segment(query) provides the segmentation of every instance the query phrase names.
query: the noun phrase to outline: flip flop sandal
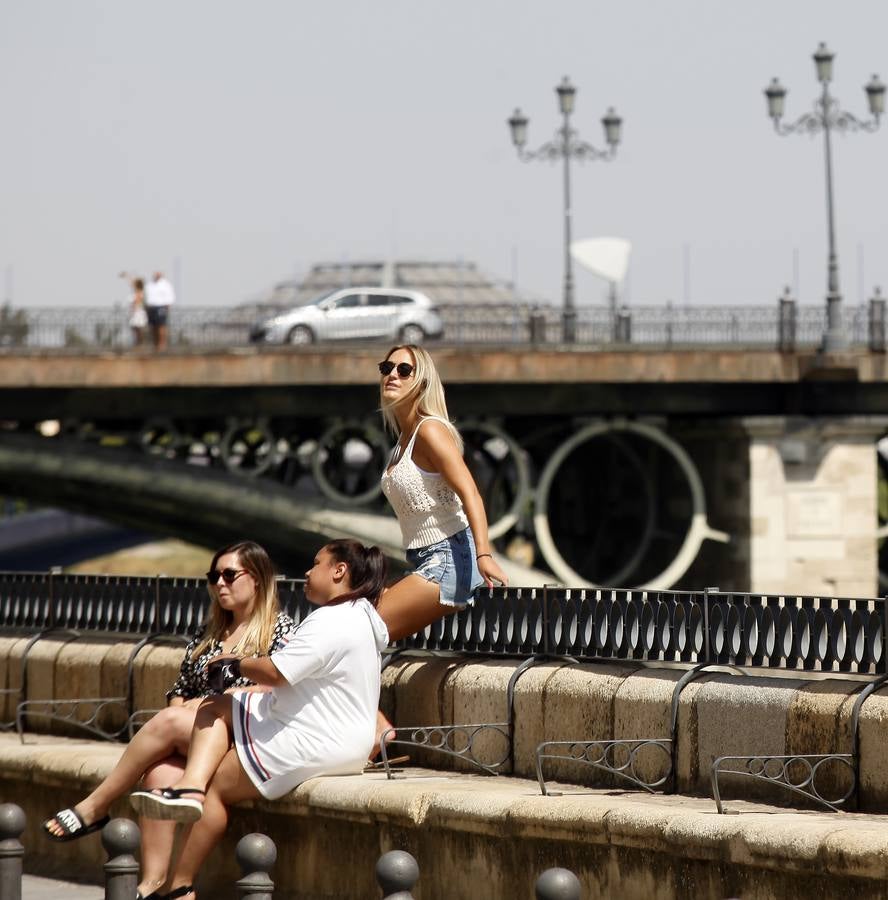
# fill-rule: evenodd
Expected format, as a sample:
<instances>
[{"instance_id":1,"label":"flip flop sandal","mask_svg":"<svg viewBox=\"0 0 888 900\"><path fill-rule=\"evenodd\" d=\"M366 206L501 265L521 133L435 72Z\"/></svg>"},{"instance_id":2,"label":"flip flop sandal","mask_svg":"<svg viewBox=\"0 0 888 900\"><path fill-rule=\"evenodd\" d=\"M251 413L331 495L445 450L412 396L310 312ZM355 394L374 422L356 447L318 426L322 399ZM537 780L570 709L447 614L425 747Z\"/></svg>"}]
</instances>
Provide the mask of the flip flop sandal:
<instances>
[{"instance_id":1,"label":"flip flop sandal","mask_svg":"<svg viewBox=\"0 0 888 900\"><path fill-rule=\"evenodd\" d=\"M130 803L137 812L149 818L188 823L196 822L203 815L203 801L184 797L185 794L199 794L205 798L205 792L199 789L183 788L179 789L165 788L157 790L133 792L130 796Z\"/></svg>"},{"instance_id":2,"label":"flip flop sandal","mask_svg":"<svg viewBox=\"0 0 888 900\"><path fill-rule=\"evenodd\" d=\"M107 815L87 826L79 813L74 808L68 808L60 811L43 823L44 832L49 839L58 842L67 842L76 840L101 830L110 820L111 816ZM58 822L64 831L62 835L55 834L49 830L49 825L54 821Z\"/></svg>"}]
</instances>

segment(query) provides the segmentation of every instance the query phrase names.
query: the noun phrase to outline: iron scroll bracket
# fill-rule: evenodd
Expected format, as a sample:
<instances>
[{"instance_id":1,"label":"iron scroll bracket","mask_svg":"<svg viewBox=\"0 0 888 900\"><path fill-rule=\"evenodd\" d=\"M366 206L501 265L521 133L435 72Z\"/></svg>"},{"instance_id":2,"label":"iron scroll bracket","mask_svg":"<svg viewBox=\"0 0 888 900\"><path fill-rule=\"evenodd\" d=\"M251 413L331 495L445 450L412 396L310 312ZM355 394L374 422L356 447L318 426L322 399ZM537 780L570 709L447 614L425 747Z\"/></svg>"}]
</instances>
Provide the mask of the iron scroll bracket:
<instances>
[{"instance_id":1,"label":"iron scroll bracket","mask_svg":"<svg viewBox=\"0 0 888 900\"><path fill-rule=\"evenodd\" d=\"M781 787L815 802L833 811L838 811L856 792L858 779L857 774L857 760L853 754L830 753L826 754L764 755L742 756L722 756L713 761L711 768L711 781L714 800L719 814L737 813L725 808L722 802L719 786L719 774L752 779ZM816 779L820 769L831 762L847 767L851 775L851 784L843 795L829 799L823 796L818 788ZM744 768L729 768L730 763L741 763Z\"/></svg>"},{"instance_id":2,"label":"iron scroll bracket","mask_svg":"<svg viewBox=\"0 0 888 900\"><path fill-rule=\"evenodd\" d=\"M708 671L727 666L711 663L700 663L684 673L673 688L670 706L669 737L615 738L600 740L543 741L536 749L536 773L541 792L544 796L560 796L560 792L547 789L543 769L543 760L554 759L584 764L629 782L639 789L652 793L661 788L668 793L674 793L677 788L678 719L681 694L685 687ZM654 778L644 777L639 762L639 755L652 749L662 754L665 762L664 769ZM739 675L745 674L740 668L729 666L736 669Z\"/></svg>"},{"instance_id":3,"label":"iron scroll bracket","mask_svg":"<svg viewBox=\"0 0 888 900\"><path fill-rule=\"evenodd\" d=\"M507 687L507 720L502 722L444 725L402 726L387 729L380 737L380 748L381 762L389 780L395 777L388 755L387 745L413 746L441 753L452 758L463 760L491 775L497 775L506 770L514 769L514 701L516 685L521 676L532 667L548 662L559 661L566 665L574 665L578 663L573 657L545 654L537 654L522 661L511 674ZM501 737L506 748L502 755L486 762L476 752L476 740L481 734Z\"/></svg>"},{"instance_id":4,"label":"iron scroll bracket","mask_svg":"<svg viewBox=\"0 0 888 900\"><path fill-rule=\"evenodd\" d=\"M882 674L864 686L855 699L851 715L852 753L769 755L758 754L723 756L713 760L710 775L712 790L718 813L727 814L736 812L725 808L721 798L719 775L727 775L753 779L775 785L802 796L832 811L838 811L849 806L860 808L860 751L859 720L863 704L872 694L888 682L888 674ZM852 783L844 794L830 799L824 797L817 785L817 776L831 762L848 768Z\"/></svg>"},{"instance_id":5,"label":"iron scroll bracket","mask_svg":"<svg viewBox=\"0 0 888 900\"><path fill-rule=\"evenodd\" d=\"M106 740L120 740L125 736L132 737L134 718L144 711L134 711L136 658L146 646L156 643L186 643L184 636L153 632L141 638L133 647L128 657L125 695L106 697L79 697L60 699L26 699L26 688L27 654L36 641L47 635L64 635L74 641L82 635L74 629L51 628L32 637L25 649L22 662L22 698L16 707L15 726L21 742L25 743L25 722L27 718L41 718L82 729L91 735ZM105 716L112 714L115 709L126 719L120 727L109 727L102 723Z\"/></svg>"}]
</instances>

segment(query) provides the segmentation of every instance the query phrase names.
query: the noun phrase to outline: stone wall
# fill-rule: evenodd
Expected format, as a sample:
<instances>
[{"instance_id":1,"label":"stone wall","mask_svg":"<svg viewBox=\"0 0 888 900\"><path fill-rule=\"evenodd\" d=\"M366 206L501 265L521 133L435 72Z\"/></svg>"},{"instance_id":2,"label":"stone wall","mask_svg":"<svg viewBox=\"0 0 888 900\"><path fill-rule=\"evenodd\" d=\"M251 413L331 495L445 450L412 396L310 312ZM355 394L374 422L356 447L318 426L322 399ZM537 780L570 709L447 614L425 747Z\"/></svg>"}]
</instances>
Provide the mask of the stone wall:
<instances>
[{"instance_id":1,"label":"stone wall","mask_svg":"<svg viewBox=\"0 0 888 900\"><path fill-rule=\"evenodd\" d=\"M421 863L417 900L523 897L543 869L560 864L578 872L587 899L672 900L685 897L775 900L795 895L816 898L885 898L888 879L888 830L878 812L888 811L888 766L883 751L888 731L888 696L876 693L863 705L860 726L860 785L864 813L798 812L760 802L785 803L790 795L752 790L748 781L725 782L724 793L736 816L717 816L709 791L708 770L713 757L735 753L810 753L851 750L850 711L860 679L715 672L689 684L682 693L678 721L678 795L646 794L572 762L550 763L545 775L560 785L564 797L543 797L535 782L534 750L542 740L668 737L670 700L683 668L640 667L633 664L564 665L552 662L531 667L516 681L514 777L493 778L468 772L468 765L409 747L410 765L394 782L379 774L308 781L281 802L245 804L234 810L228 836L207 867L202 888L226 897L238 875L232 853L239 836L254 830L270 834L280 849L274 874L281 900L376 897L373 866L380 853L396 848L410 850ZM30 733L22 745L14 735L0 735L0 800L20 803L28 814L26 865L32 872L99 879L103 857L98 838L48 848L39 824L56 809L74 803L111 769L123 745ZM518 662L407 657L396 660L384 670L382 706L398 725L507 721L506 688ZM110 697L125 693L126 663L133 645L43 639L33 647L27 668L29 696L64 696L93 691ZM182 650L149 646L136 658L136 706L157 707L176 672ZM24 638L0 637L0 685L11 691L19 685ZM500 756L503 744L495 737L478 751ZM130 816L125 799L119 801L113 814ZM640 762L651 773L659 763L652 759ZM5 716L10 715L12 694L5 694Z\"/></svg>"}]
</instances>

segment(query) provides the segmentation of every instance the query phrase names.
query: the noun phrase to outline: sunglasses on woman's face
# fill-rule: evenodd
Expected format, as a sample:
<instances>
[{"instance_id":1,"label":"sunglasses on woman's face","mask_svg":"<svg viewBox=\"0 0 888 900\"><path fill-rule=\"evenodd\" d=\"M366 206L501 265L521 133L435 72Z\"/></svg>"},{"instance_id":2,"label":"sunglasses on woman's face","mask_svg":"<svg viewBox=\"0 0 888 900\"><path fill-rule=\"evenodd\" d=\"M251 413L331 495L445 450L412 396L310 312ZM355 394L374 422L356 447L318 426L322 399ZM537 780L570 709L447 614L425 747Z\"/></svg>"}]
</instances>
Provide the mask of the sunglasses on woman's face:
<instances>
[{"instance_id":1,"label":"sunglasses on woman's face","mask_svg":"<svg viewBox=\"0 0 888 900\"><path fill-rule=\"evenodd\" d=\"M396 371L399 378L405 379L411 376L415 369L415 366L405 362L397 364L390 360L386 360L377 365L382 376L386 376L391 375L392 371Z\"/></svg>"},{"instance_id":2,"label":"sunglasses on woman's face","mask_svg":"<svg viewBox=\"0 0 888 900\"><path fill-rule=\"evenodd\" d=\"M225 568L221 570L214 569L207 572L206 576L208 583L212 586L216 586L220 577L222 578L226 585L232 585L241 575L246 573L246 570L240 570L232 568Z\"/></svg>"}]
</instances>

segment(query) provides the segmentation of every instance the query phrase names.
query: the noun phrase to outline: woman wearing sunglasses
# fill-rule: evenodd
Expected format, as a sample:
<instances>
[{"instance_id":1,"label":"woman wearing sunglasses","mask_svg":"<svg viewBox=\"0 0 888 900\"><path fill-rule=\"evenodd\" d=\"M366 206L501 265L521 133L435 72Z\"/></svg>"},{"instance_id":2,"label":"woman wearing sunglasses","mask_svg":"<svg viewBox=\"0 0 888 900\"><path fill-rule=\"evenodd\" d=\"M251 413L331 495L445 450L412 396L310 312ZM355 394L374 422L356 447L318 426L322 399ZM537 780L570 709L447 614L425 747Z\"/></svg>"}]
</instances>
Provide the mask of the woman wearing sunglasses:
<instances>
[{"instance_id":1,"label":"woman wearing sunglasses","mask_svg":"<svg viewBox=\"0 0 888 900\"><path fill-rule=\"evenodd\" d=\"M197 713L185 770L171 788L133 792L130 802L144 816L195 823L187 834L168 886L170 898L189 898L200 867L227 827L229 804L254 798L278 799L307 779L324 775L360 774L374 739L380 683L380 653L388 645L388 631L374 608L387 576L385 558L377 546L368 548L353 540L335 540L320 550L306 576L305 595L317 608L302 623L285 646L265 658L227 656L212 662L210 670L225 686L244 676L270 689L268 693L236 692L204 699Z\"/></svg>"},{"instance_id":2,"label":"woman wearing sunglasses","mask_svg":"<svg viewBox=\"0 0 888 900\"><path fill-rule=\"evenodd\" d=\"M411 635L444 616L470 604L474 590L482 585L507 584L507 579L491 552L486 514L480 493L463 458L463 441L449 420L442 384L432 357L421 347L406 345L393 348L379 365L381 410L386 427L396 436L398 442L382 478L382 487L398 518L407 557L414 571L386 591L380 601L379 612L388 627L392 641Z\"/></svg>"},{"instance_id":3,"label":"woman wearing sunglasses","mask_svg":"<svg viewBox=\"0 0 888 900\"><path fill-rule=\"evenodd\" d=\"M140 779L146 787L164 786L177 780L183 771L195 715L202 699L213 692L207 678L209 663L223 654L262 657L284 646L295 627L292 619L280 609L273 565L264 548L248 540L227 546L214 553L207 577L210 604L205 625L187 646L179 675L167 695L168 706L153 717L135 735L111 773L90 794L71 809L62 810L43 824L48 838L58 841L71 841L101 829L109 820L108 811L112 802L131 789ZM161 898L156 889L166 881L175 828L169 823L145 820L142 824L142 877L137 898ZM242 675L231 686L250 690L251 680Z\"/></svg>"}]
</instances>

